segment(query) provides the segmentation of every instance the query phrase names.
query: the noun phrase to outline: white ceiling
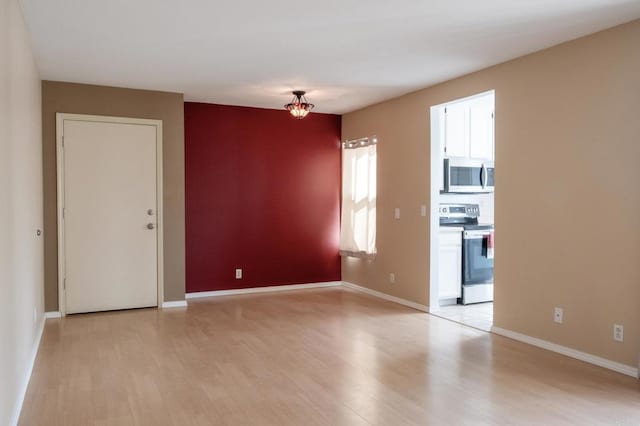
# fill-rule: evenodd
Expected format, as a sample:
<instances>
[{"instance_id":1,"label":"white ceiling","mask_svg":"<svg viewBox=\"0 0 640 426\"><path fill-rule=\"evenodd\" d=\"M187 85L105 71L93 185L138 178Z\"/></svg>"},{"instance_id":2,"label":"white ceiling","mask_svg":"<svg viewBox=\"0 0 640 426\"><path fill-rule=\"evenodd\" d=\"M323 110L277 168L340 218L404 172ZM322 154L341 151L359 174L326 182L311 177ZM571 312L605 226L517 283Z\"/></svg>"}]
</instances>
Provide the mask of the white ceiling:
<instances>
[{"instance_id":1,"label":"white ceiling","mask_svg":"<svg viewBox=\"0 0 640 426\"><path fill-rule=\"evenodd\" d=\"M640 17L640 0L324 0L318 1L270 0L21 0L23 11L32 35L36 58L43 79L183 92L186 100L226 104L278 108L289 101L293 89L307 90L309 99L320 112L344 113L559 43Z\"/></svg>"}]
</instances>

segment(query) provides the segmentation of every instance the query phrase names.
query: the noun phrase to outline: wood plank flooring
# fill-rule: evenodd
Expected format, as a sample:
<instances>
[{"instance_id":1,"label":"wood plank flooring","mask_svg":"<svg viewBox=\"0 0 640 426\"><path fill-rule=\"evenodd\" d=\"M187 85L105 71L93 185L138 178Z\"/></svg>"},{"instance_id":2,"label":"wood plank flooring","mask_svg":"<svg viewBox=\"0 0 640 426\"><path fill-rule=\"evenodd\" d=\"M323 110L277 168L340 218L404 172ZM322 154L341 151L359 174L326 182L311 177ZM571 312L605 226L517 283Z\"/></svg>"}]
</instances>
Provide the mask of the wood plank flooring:
<instances>
[{"instance_id":1,"label":"wood plank flooring","mask_svg":"<svg viewBox=\"0 0 640 426\"><path fill-rule=\"evenodd\" d=\"M562 356L342 288L190 300L188 308L158 310L150 309L71 316L48 321L20 419L20 426L127 425L464 425L563 425L640 425L640 381Z\"/></svg>"}]
</instances>

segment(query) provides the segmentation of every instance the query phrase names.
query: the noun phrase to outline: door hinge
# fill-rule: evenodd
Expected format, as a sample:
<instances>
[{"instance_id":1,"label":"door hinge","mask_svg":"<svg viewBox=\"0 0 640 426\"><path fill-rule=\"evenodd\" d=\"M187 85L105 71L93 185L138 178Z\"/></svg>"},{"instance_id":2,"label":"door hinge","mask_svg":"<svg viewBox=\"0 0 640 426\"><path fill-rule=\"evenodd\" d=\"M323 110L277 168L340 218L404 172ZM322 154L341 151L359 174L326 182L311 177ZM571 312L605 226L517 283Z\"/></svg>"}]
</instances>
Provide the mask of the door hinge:
<instances>
[{"instance_id":1,"label":"door hinge","mask_svg":"<svg viewBox=\"0 0 640 426\"><path fill-rule=\"evenodd\" d=\"M63 290L66 290L66 276L63 280Z\"/></svg>"},{"instance_id":2,"label":"door hinge","mask_svg":"<svg viewBox=\"0 0 640 426\"><path fill-rule=\"evenodd\" d=\"M447 113L447 109L445 106L444 111L445 115Z\"/></svg>"},{"instance_id":3,"label":"door hinge","mask_svg":"<svg viewBox=\"0 0 640 426\"><path fill-rule=\"evenodd\" d=\"M62 212L62 217L64 220L66 212L66 208L63 207Z\"/></svg>"},{"instance_id":4,"label":"door hinge","mask_svg":"<svg viewBox=\"0 0 640 426\"><path fill-rule=\"evenodd\" d=\"M65 139L63 134L62 136L62 147L64 148L65 143Z\"/></svg>"}]
</instances>

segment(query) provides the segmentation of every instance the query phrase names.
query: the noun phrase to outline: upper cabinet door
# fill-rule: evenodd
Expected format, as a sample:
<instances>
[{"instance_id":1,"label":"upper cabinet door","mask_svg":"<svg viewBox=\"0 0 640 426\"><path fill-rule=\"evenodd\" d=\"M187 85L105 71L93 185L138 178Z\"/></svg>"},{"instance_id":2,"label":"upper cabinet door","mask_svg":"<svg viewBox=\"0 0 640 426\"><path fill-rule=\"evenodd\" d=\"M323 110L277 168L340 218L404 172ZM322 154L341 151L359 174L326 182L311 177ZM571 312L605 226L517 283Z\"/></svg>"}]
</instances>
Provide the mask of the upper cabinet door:
<instances>
[{"instance_id":1,"label":"upper cabinet door","mask_svg":"<svg viewBox=\"0 0 640 426\"><path fill-rule=\"evenodd\" d=\"M469 155L471 158L484 159L494 161L494 138L493 133L494 129L493 122L493 105L486 103L472 104L469 107L469 142L470 150Z\"/></svg>"},{"instance_id":2,"label":"upper cabinet door","mask_svg":"<svg viewBox=\"0 0 640 426\"><path fill-rule=\"evenodd\" d=\"M467 105L461 103L447 106L445 112L445 155L448 157L469 157L469 109Z\"/></svg>"},{"instance_id":3,"label":"upper cabinet door","mask_svg":"<svg viewBox=\"0 0 640 426\"><path fill-rule=\"evenodd\" d=\"M475 98L446 105L444 116L445 126L444 142L445 148L445 157L460 157L494 161L494 121L493 117L494 107L494 96L490 95Z\"/></svg>"}]
</instances>

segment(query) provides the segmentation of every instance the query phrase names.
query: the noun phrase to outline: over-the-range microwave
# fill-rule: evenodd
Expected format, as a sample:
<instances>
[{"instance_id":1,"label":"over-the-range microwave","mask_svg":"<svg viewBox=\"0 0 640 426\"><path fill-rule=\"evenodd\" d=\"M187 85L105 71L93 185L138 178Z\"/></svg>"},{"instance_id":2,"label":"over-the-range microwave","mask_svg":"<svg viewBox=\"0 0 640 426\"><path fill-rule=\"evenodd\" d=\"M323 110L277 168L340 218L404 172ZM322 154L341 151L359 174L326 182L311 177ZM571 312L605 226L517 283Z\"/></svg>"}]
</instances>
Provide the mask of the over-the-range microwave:
<instances>
[{"instance_id":1,"label":"over-the-range microwave","mask_svg":"<svg viewBox=\"0 0 640 426\"><path fill-rule=\"evenodd\" d=\"M493 162L481 160L455 157L444 158L444 192L453 193L485 193L494 191L495 181L495 167Z\"/></svg>"}]
</instances>

